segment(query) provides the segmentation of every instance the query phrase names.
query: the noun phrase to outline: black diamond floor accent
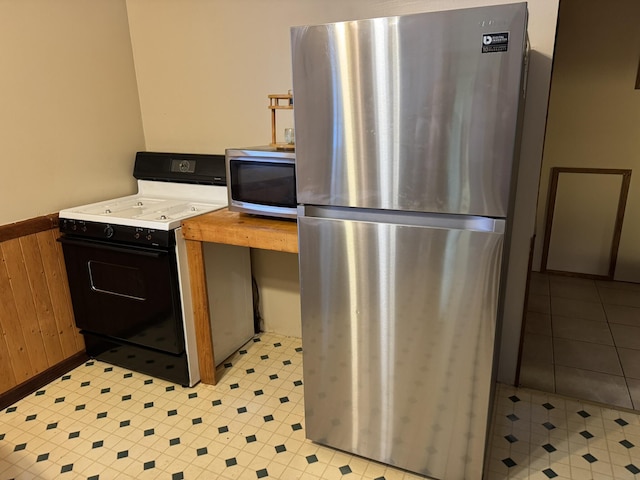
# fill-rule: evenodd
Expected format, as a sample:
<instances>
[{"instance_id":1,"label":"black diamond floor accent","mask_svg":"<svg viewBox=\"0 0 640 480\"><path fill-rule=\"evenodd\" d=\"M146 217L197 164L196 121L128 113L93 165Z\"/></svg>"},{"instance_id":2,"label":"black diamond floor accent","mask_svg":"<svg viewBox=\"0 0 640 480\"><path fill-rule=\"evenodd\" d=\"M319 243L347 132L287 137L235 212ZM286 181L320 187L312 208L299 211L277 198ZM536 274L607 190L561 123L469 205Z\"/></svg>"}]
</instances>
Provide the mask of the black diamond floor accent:
<instances>
[{"instance_id":1,"label":"black diamond floor accent","mask_svg":"<svg viewBox=\"0 0 640 480\"><path fill-rule=\"evenodd\" d=\"M28 415L25 419L25 421L32 421L36 419L37 417L37 415L35 414L30 414L32 415Z\"/></svg>"},{"instance_id":2,"label":"black diamond floor accent","mask_svg":"<svg viewBox=\"0 0 640 480\"><path fill-rule=\"evenodd\" d=\"M106 413L108 412L101 412L97 414L97 419L99 419L106 418L108 414Z\"/></svg>"},{"instance_id":3,"label":"black diamond floor accent","mask_svg":"<svg viewBox=\"0 0 640 480\"><path fill-rule=\"evenodd\" d=\"M549 453L555 452L557 450L553 445L549 444L546 444L541 447L544 449Z\"/></svg>"},{"instance_id":4,"label":"black diamond floor accent","mask_svg":"<svg viewBox=\"0 0 640 480\"><path fill-rule=\"evenodd\" d=\"M238 414L242 414L247 412L247 408L245 407L241 407L237 408L237 410Z\"/></svg>"},{"instance_id":5,"label":"black diamond floor accent","mask_svg":"<svg viewBox=\"0 0 640 480\"><path fill-rule=\"evenodd\" d=\"M151 429L146 429L144 432L144 437L154 435L155 432L153 428Z\"/></svg>"},{"instance_id":6,"label":"black diamond floor accent","mask_svg":"<svg viewBox=\"0 0 640 480\"><path fill-rule=\"evenodd\" d=\"M517 465L515 461L509 457L502 460L502 462L509 468L511 468Z\"/></svg>"},{"instance_id":7,"label":"black diamond floor accent","mask_svg":"<svg viewBox=\"0 0 640 480\"><path fill-rule=\"evenodd\" d=\"M190 399L197 398L198 396L197 392L192 392L194 393L189 393L188 398Z\"/></svg>"},{"instance_id":8,"label":"black diamond floor accent","mask_svg":"<svg viewBox=\"0 0 640 480\"><path fill-rule=\"evenodd\" d=\"M553 424L549 422L546 422L542 424L547 430L552 430L556 428Z\"/></svg>"},{"instance_id":9,"label":"black diamond floor accent","mask_svg":"<svg viewBox=\"0 0 640 480\"><path fill-rule=\"evenodd\" d=\"M278 375L276 374L271 374L273 375L269 375L270 380L273 380L278 379Z\"/></svg>"},{"instance_id":10,"label":"black diamond floor accent","mask_svg":"<svg viewBox=\"0 0 640 480\"><path fill-rule=\"evenodd\" d=\"M558 476L558 474L554 472L551 468L548 468L542 471L549 479L554 478Z\"/></svg>"},{"instance_id":11,"label":"black diamond floor accent","mask_svg":"<svg viewBox=\"0 0 640 480\"><path fill-rule=\"evenodd\" d=\"M286 360L282 362L284 363L282 364L286 365L290 365L293 363L289 360Z\"/></svg>"},{"instance_id":12,"label":"black diamond floor accent","mask_svg":"<svg viewBox=\"0 0 640 480\"><path fill-rule=\"evenodd\" d=\"M172 446L180 444L180 438L171 438L169 442L170 446Z\"/></svg>"},{"instance_id":13,"label":"black diamond floor accent","mask_svg":"<svg viewBox=\"0 0 640 480\"><path fill-rule=\"evenodd\" d=\"M252 443L256 441L257 441L257 439L255 435L251 435L246 437L246 442L248 443Z\"/></svg>"},{"instance_id":14,"label":"black diamond floor accent","mask_svg":"<svg viewBox=\"0 0 640 480\"><path fill-rule=\"evenodd\" d=\"M349 465L346 465L339 467L340 472L344 475L351 473L352 473L352 471Z\"/></svg>"},{"instance_id":15,"label":"black diamond floor accent","mask_svg":"<svg viewBox=\"0 0 640 480\"><path fill-rule=\"evenodd\" d=\"M542 405L545 409L550 410L554 409L555 407L551 404L547 402Z\"/></svg>"},{"instance_id":16,"label":"black diamond floor accent","mask_svg":"<svg viewBox=\"0 0 640 480\"><path fill-rule=\"evenodd\" d=\"M196 450L197 455L200 456L204 455L208 453L208 451L207 447L201 447Z\"/></svg>"},{"instance_id":17,"label":"black diamond floor accent","mask_svg":"<svg viewBox=\"0 0 640 480\"><path fill-rule=\"evenodd\" d=\"M273 415L267 415L263 417L264 421L267 422L273 421L274 419Z\"/></svg>"},{"instance_id":18,"label":"black diamond floor accent","mask_svg":"<svg viewBox=\"0 0 640 480\"><path fill-rule=\"evenodd\" d=\"M614 421L619 425L623 427L627 425L628 425L628 421L627 423L624 419L621 418L619 418Z\"/></svg>"},{"instance_id":19,"label":"black diamond floor accent","mask_svg":"<svg viewBox=\"0 0 640 480\"><path fill-rule=\"evenodd\" d=\"M293 382L294 386L299 386L303 385L303 382L301 380L297 380Z\"/></svg>"},{"instance_id":20,"label":"black diamond floor accent","mask_svg":"<svg viewBox=\"0 0 640 480\"><path fill-rule=\"evenodd\" d=\"M167 412L167 416L174 416L178 414L176 413L178 413L176 409L172 409Z\"/></svg>"},{"instance_id":21,"label":"black diamond floor accent","mask_svg":"<svg viewBox=\"0 0 640 480\"><path fill-rule=\"evenodd\" d=\"M80 434L79 430L74 432L70 432L68 437L69 439L78 438Z\"/></svg>"},{"instance_id":22,"label":"black diamond floor accent","mask_svg":"<svg viewBox=\"0 0 640 480\"><path fill-rule=\"evenodd\" d=\"M103 447L104 443L101 439L100 441L96 441L92 443L92 447L93 449Z\"/></svg>"},{"instance_id":23,"label":"black diamond floor accent","mask_svg":"<svg viewBox=\"0 0 640 480\"><path fill-rule=\"evenodd\" d=\"M201 423L203 422L202 418L199 417L197 418L192 419L192 425L202 424Z\"/></svg>"},{"instance_id":24,"label":"black diamond floor accent","mask_svg":"<svg viewBox=\"0 0 640 480\"><path fill-rule=\"evenodd\" d=\"M511 434L504 436L504 438L510 443L514 443L518 441L517 437Z\"/></svg>"},{"instance_id":25,"label":"black diamond floor accent","mask_svg":"<svg viewBox=\"0 0 640 480\"><path fill-rule=\"evenodd\" d=\"M126 427L130 425L130 420L125 420L120 422L120 428Z\"/></svg>"},{"instance_id":26,"label":"black diamond floor accent","mask_svg":"<svg viewBox=\"0 0 640 480\"><path fill-rule=\"evenodd\" d=\"M239 388L239 384L237 383L232 384L230 385L230 389L237 389Z\"/></svg>"},{"instance_id":27,"label":"black diamond floor accent","mask_svg":"<svg viewBox=\"0 0 640 480\"><path fill-rule=\"evenodd\" d=\"M639 468L633 464L628 464L630 465L625 466L626 469L635 475L639 473L640 473L640 468Z\"/></svg>"},{"instance_id":28,"label":"black diamond floor accent","mask_svg":"<svg viewBox=\"0 0 640 480\"><path fill-rule=\"evenodd\" d=\"M212 402L212 406L218 406L222 404L222 401L220 400L215 400L213 401Z\"/></svg>"},{"instance_id":29,"label":"black diamond floor accent","mask_svg":"<svg viewBox=\"0 0 640 480\"><path fill-rule=\"evenodd\" d=\"M255 373L255 369L251 368L247 369L246 372L247 374L251 374Z\"/></svg>"},{"instance_id":30,"label":"black diamond floor accent","mask_svg":"<svg viewBox=\"0 0 640 480\"><path fill-rule=\"evenodd\" d=\"M228 427L227 426L223 426L218 428L219 433L225 433L229 431Z\"/></svg>"},{"instance_id":31,"label":"black diamond floor accent","mask_svg":"<svg viewBox=\"0 0 640 480\"><path fill-rule=\"evenodd\" d=\"M513 422L519 420L519 417L517 415L513 414L508 414L506 418Z\"/></svg>"},{"instance_id":32,"label":"black diamond floor accent","mask_svg":"<svg viewBox=\"0 0 640 480\"><path fill-rule=\"evenodd\" d=\"M580 432L580 435L584 437L586 439L590 439L594 437L594 435L590 433L591 432L585 430L585 431Z\"/></svg>"},{"instance_id":33,"label":"black diamond floor accent","mask_svg":"<svg viewBox=\"0 0 640 480\"><path fill-rule=\"evenodd\" d=\"M509 400L510 400L514 403L516 403L520 401L519 397L515 396L517 395L513 395L509 397L508 396Z\"/></svg>"},{"instance_id":34,"label":"black diamond floor accent","mask_svg":"<svg viewBox=\"0 0 640 480\"><path fill-rule=\"evenodd\" d=\"M130 394L122 396L122 401L126 401L131 400L132 396Z\"/></svg>"},{"instance_id":35,"label":"black diamond floor accent","mask_svg":"<svg viewBox=\"0 0 640 480\"><path fill-rule=\"evenodd\" d=\"M229 467L236 465L237 465L237 461L236 458L230 458L225 460L226 466Z\"/></svg>"},{"instance_id":36,"label":"black diamond floor accent","mask_svg":"<svg viewBox=\"0 0 640 480\"><path fill-rule=\"evenodd\" d=\"M634 447L635 445L629 441L625 439L625 440L620 441L619 443L623 446L628 449Z\"/></svg>"},{"instance_id":37,"label":"black diamond floor accent","mask_svg":"<svg viewBox=\"0 0 640 480\"><path fill-rule=\"evenodd\" d=\"M292 429L295 431L303 429L302 428L302 427L300 423L297 423L292 425Z\"/></svg>"},{"instance_id":38,"label":"black diamond floor accent","mask_svg":"<svg viewBox=\"0 0 640 480\"><path fill-rule=\"evenodd\" d=\"M172 474L171 480L184 480L184 473L182 472L178 472Z\"/></svg>"},{"instance_id":39,"label":"black diamond floor accent","mask_svg":"<svg viewBox=\"0 0 640 480\"><path fill-rule=\"evenodd\" d=\"M14 447L14 452L21 451L25 449L27 445L26 443L21 443L23 444L19 444Z\"/></svg>"},{"instance_id":40,"label":"black diamond floor accent","mask_svg":"<svg viewBox=\"0 0 640 480\"><path fill-rule=\"evenodd\" d=\"M121 451L117 453L117 459L120 459L128 457L128 450L124 450L126 451Z\"/></svg>"},{"instance_id":41,"label":"black diamond floor accent","mask_svg":"<svg viewBox=\"0 0 640 480\"><path fill-rule=\"evenodd\" d=\"M66 464L68 465L63 465L61 468L61 473L64 473L69 472L73 470L73 464Z\"/></svg>"},{"instance_id":42,"label":"black diamond floor accent","mask_svg":"<svg viewBox=\"0 0 640 480\"><path fill-rule=\"evenodd\" d=\"M256 472L257 478L263 478L268 476L268 472L266 468L255 471Z\"/></svg>"},{"instance_id":43,"label":"black diamond floor accent","mask_svg":"<svg viewBox=\"0 0 640 480\"><path fill-rule=\"evenodd\" d=\"M275 449L277 453L281 453L286 451L286 446L283 444L275 446Z\"/></svg>"},{"instance_id":44,"label":"black diamond floor accent","mask_svg":"<svg viewBox=\"0 0 640 480\"><path fill-rule=\"evenodd\" d=\"M175 391L175 386L171 385L172 386L167 386L165 389L166 392Z\"/></svg>"},{"instance_id":45,"label":"black diamond floor accent","mask_svg":"<svg viewBox=\"0 0 640 480\"><path fill-rule=\"evenodd\" d=\"M66 397L59 397L54 400L54 403L59 403L64 402L65 398Z\"/></svg>"},{"instance_id":46,"label":"black diamond floor accent","mask_svg":"<svg viewBox=\"0 0 640 480\"><path fill-rule=\"evenodd\" d=\"M307 462L310 464L318 462L318 459L316 455L314 454L306 457Z\"/></svg>"},{"instance_id":47,"label":"black diamond floor accent","mask_svg":"<svg viewBox=\"0 0 640 480\"><path fill-rule=\"evenodd\" d=\"M282 397L279 399L280 403L285 403L289 402L289 401L288 397L284 396L286 397Z\"/></svg>"},{"instance_id":48,"label":"black diamond floor accent","mask_svg":"<svg viewBox=\"0 0 640 480\"><path fill-rule=\"evenodd\" d=\"M46 454L41 454L37 456L36 462L39 462L48 460L49 456L49 453L44 453Z\"/></svg>"},{"instance_id":49,"label":"black diamond floor accent","mask_svg":"<svg viewBox=\"0 0 640 480\"><path fill-rule=\"evenodd\" d=\"M257 396L263 395L264 394L263 390L259 389L261 390L258 390L254 391L254 395Z\"/></svg>"},{"instance_id":50,"label":"black diamond floor accent","mask_svg":"<svg viewBox=\"0 0 640 480\"><path fill-rule=\"evenodd\" d=\"M596 457L589 453L582 456L587 462L592 463L593 463L599 460Z\"/></svg>"},{"instance_id":51,"label":"black diamond floor accent","mask_svg":"<svg viewBox=\"0 0 640 480\"><path fill-rule=\"evenodd\" d=\"M143 466L143 469L146 470L150 469L155 468L155 461L147 461L149 462L145 462Z\"/></svg>"},{"instance_id":52,"label":"black diamond floor accent","mask_svg":"<svg viewBox=\"0 0 640 480\"><path fill-rule=\"evenodd\" d=\"M266 360L270 357L267 355L262 355L260 356L261 360Z\"/></svg>"},{"instance_id":53,"label":"black diamond floor accent","mask_svg":"<svg viewBox=\"0 0 640 480\"><path fill-rule=\"evenodd\" d=\"M577 412L577 414L584 418L587 418L591 416L589 413L583 410L581 410Z\"/></svg>"}]
</instances>

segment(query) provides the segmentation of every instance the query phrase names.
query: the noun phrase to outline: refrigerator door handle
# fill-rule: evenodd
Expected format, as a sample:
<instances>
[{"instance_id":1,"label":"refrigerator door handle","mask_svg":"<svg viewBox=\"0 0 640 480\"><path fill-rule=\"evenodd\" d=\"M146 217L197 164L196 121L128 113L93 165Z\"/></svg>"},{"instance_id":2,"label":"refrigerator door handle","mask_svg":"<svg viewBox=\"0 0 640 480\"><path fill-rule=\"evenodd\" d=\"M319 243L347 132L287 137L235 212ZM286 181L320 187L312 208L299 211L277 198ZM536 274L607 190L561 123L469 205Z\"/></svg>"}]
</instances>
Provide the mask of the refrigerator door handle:
<instances>
[{"instance_id":1,"label":"refrigerator door handle","mask_svg":"<svg viewBox=\"0 0 640 480\"><path fill-rule=\"evenodd\" d=\"M435 214L431 213L370 209L359 209L343 207L313 206L309 205L298 205L298 217L319 218L393 224L422 227L492 232L501 234L505 233L505 219L478 216L464 215Z\"/></svg>"}]
</instances>

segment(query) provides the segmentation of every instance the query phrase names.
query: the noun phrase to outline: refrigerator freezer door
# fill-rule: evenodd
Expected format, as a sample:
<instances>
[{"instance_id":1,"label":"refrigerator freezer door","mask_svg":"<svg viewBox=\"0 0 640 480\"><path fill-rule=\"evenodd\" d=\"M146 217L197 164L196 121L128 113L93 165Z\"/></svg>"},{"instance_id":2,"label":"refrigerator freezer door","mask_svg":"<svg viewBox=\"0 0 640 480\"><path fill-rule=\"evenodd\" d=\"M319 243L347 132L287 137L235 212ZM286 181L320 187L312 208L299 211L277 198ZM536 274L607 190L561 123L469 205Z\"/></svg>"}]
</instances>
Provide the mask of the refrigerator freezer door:
<instances>
[{"instance_id":1,"label":"refrigerator freezer door","mask_svg":"<svg viewBox=\"0 0 640 480\"><path fill-rule=\"evenodd\" d=\"M299 27L291 29L295 113L298 201L303 204L326 205L505 217L507 213L523 88L527 12L525 3L513 4Z\"/></svg>"},{"instance_id":2,"label":"refrigerator freezer door","mask_svg":"<svg viewBox=\"0 0 640 480\"><path fill-rule=\"evenodd\" d=\"M481 478L489 407L499 279L504 234L488 231L309 217L298 218L299 226L306 432L311 440L438 479L467 480Z\"/></svg>"}]
</instances>

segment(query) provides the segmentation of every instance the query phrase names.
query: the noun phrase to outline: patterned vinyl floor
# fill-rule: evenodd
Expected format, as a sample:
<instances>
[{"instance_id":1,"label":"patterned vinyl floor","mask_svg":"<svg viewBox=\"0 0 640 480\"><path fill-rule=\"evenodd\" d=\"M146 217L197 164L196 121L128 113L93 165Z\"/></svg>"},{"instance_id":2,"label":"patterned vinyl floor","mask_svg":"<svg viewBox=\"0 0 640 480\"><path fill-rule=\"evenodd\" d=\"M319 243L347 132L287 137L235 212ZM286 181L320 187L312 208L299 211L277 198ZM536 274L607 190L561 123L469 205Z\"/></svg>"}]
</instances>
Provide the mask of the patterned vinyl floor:
<instances>
[{"instance_id":1,"label":"patterned vinyl floor","mask_svg":"<svg viewBox=\"0 0 640 480\"><path fill-rule=\"evenodd\" d=\"M0 413L0 479L91 479L283 479L410 480L422 477L313 443L305 439L300 339L262 333L218 369L219 383L215 386L202 385L186 388L97 361L89 361ZM517 479L634 479L640 471L640 421L636 413L611 409L550 394L499 385L496 394L496 408L489 448L488 480Z\"/></svg>"}]
</instances>

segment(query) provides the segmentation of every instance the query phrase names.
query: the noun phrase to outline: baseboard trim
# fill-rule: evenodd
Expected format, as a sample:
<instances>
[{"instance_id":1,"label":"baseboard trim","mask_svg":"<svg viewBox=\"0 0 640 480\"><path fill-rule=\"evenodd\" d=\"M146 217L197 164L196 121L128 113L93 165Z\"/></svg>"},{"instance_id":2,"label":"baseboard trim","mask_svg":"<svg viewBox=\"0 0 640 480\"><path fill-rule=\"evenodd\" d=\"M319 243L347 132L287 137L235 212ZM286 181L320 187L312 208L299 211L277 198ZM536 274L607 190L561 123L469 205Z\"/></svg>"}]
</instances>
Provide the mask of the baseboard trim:
<instances>
[{"instance_id":1,"label":"baseboard trim","mask_svg":"<svg viewBox=\"0 0 640 480\"><path fill-rule=\"evenodd\" d=\"M74 355L28 380L4 393L0 394L0 411L13 404L66 373L87 361L90 357L83 351Z\"/></svg>"}]
</instances>

